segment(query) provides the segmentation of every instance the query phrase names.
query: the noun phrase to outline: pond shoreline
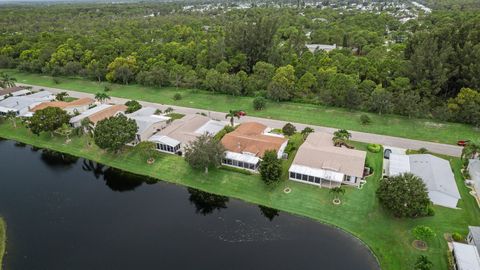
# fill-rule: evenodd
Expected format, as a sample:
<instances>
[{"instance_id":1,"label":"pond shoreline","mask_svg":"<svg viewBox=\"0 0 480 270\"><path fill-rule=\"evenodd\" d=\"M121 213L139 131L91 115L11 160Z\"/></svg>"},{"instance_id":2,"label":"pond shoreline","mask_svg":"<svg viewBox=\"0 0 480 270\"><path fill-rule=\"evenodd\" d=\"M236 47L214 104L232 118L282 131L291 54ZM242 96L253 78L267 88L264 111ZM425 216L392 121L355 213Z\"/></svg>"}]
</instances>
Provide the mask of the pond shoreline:
<instances>
[{"instance_id":1,"label":"pond shoreline","mask_svg":"<svg viewBox=\"0 0 480 270\"><path fill-rule=\"evenodd\" d=\"M7 240L6 233L7 226L5 221L0 215L0 270L2 269L3 263L3 258L5 254L6 250L6 244Z\"/></svg>"}]
</instances>

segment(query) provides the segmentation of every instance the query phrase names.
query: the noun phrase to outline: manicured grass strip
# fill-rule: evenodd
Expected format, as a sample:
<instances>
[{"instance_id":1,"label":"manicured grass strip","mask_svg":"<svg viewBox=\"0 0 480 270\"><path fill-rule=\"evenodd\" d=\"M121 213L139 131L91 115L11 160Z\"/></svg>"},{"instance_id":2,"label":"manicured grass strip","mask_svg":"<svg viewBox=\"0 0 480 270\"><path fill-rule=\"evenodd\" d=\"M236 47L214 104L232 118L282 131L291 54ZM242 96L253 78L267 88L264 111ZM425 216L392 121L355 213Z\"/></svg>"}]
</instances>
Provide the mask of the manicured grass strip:
<instances>
[{"instance_id":1,"label":"manicured grass strip","mask_svg":"<svg viewBox=\"0 0 480 270\"><path fill-rule=\"evenodd\" d=\"M3 261L3 257L5 252L6 242L6 224L2 218L0 216L0 270L2 269Z\"/></svg>"},{"instance_id":2,"label":"manicured grass strip","mask_svg":"<svg viewBox=\"0 0 480 270\"><path fill-rule=\"evenodd\" d=\"M159 154L154 165L148 165L142 156L134 150L127 150L117 154L107 153L94 146L88 147L85 138L74 137L69 144L65 144L63 138L52 137L46 133L36 137L23 127L13 128L10 122L4 122L0 127L0 137L15 140L38 147L50 149L89 159L109 166L173 183L195 188L212 193L241 199L251 203L258 204L303 216L338 227L356 236L369 246L377 257L383 270L395 270L412 269L415 261L419 255L427 255L434 264L433 270L447 270L447 244L443 237L444 233L459 232L465 235L467 231L467 225L480 225L480 211L463 183L460 173L461 161L455 158L450 158L462 198L459 204L460 210L435 207L436 216L416 219L395 219L381 208L375 195L379 182L383 160L381 153L367 155L367 163L373 167L375 174L367 179L367 183L361 190L346 186L346 194L341 197L343 203L337 207L332 204L333 197L327 189L321 189L315 186L285 180L274 186L266 186L257 175L248 175L220 169L212 170L207 176L201 171L192 170L183 159L175 155ZM411 246L412 238L410 231L417 225L425 225L430 227L436 232L436 237L428 243L430 248L426 251L418 251ZM293 190L288 195L283 192L284 187L289 187ZM366 149L366 144L354 143L360 149ZM295 141L302 139L297 136L291 139ZM288 163L294 158L291 154Z\"/></svg>"},{"instance_id":3,"label":"manicured grass strip","mask_svg":"<svg viewBox=\"0 0 480 270\"><path fill-rule=\"evenodd\" d=\"M373 133L420 140L451 144L455 144L457 140L470 139L480 136L480 131L471 126L457 123L441 122L428 119L414 119L393 115L381 115L348 110L339 108L298 103L279 103L269 102L264 110L260 111L253 110L253 97L235 97L203 91L196 89L177 89L173 87L157 88L134 85L120 85L114 84L108 95L131 99L217 111L227 112L232 109L241 109L247 111L249 115L301 123ZM38 74L23 73L15 70L4 70L16 78L19 83L24 83L91 93L102 92L106 84L79 78L61 78L57 85L51 77ZM368 125L362 125L359 118L363 113L370 116L372 123ZM182 99L177 101L172 98L177 93L181 93Z\"/></svg>"}]
</instances>

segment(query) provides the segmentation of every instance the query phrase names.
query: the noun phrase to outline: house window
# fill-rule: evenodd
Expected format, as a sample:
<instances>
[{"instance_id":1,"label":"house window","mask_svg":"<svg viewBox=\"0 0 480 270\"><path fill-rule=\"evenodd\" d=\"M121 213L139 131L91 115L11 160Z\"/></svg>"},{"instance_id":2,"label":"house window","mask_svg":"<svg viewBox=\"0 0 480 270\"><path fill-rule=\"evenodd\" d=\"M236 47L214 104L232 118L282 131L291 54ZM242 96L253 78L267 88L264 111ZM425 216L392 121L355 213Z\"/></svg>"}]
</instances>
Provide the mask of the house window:
<instances>
[{"instance_id":1,"label":"house window","mask_svg":"<svg viewBox=\"0 0 480 270\"><path fill-rule=\"evenodd\" d=\"M297 173L296 174L296 179L301 180L302 176L301 174Z\"/></svg>"},{"instance_id":2,"label":"house window","mask_svg":"<svg viewBox=\"0 0 480 270\"><path fill-rule=\"evenodd\" d=\"M290 178L295 178L295 173L294 172L290 172Z\"/></svg>"},{"instance_id":3,"label":"house window","mask_svg":"<svg viewBox=\"0 0 480 270\"><path fill-rule=\"evenodd\" d=\"M307 181L308 177L307 175L302 175L302 179L303 181Z\"/></svg>"},{"instance_id":4,"label":"house window","mask_svg":"<svg viewBox=\"0 0 480 270\"><path fill-rule=\"evenodd\" d=\"M253 164L249 164L249 167L251 170L255 170L255 165Z\"/></svg>"},{"instance_id":5,"label":"house window","mask_svg":"<svg viewBox=\"0 0 480 270\"><path fill-rule=\"evenodd\" d=\"M315 182L316 183L320 183L320 178L319 177L315 177L314 183Z\"/></svg>"},{"instance_id":6,"label":"house window","mask_svg":"<svg viewBox=\"0 0 480 270\"><path fill-rule=\"evenodd\" d=\"M313 176L309 176L308 182L309 181L310 182L314 182L314 177Z\"/></svg>"},{"instance_id":7,"label":"house window","mask_svg":"<svg viewBox=\"0 0 480 270\"><path fill-rule=\"evenodd\" d=\"M239 161L238 163L238 167L243 167L243 162Z\"/></svg>"},{"instance_id":8,"label":"house window","mask_svg":"<svg viewBox=\"0 0 480 270\"><path fill-rule=\"evenodd\" d=\"M236 160L232 160L232 165L234 166L238 166L238 162Z\"/></svg>"}]
</instances>

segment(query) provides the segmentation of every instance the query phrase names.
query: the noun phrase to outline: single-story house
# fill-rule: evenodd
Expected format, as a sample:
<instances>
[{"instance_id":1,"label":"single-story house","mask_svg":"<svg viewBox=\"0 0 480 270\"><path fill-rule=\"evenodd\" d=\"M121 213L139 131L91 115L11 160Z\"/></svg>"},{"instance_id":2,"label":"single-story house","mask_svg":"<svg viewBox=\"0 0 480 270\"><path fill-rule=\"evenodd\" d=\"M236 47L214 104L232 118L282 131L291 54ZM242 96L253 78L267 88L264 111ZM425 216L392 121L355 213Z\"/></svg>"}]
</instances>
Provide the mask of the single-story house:
<instances>
[{"instance_id":1,"label":"single-story house","mask_svg":"<svg viewBox=\"0 0 480 270\"><path fill-rule=\"evenodd\" d=\"M461 197L456 184L454 175L451 168L449 161L429 154L401 155L395 154L391 154L389 167L387 176L388 175L392 176L404 173L411 173L422 179L427 188L430 200L435 204L438 205L451 208L456 208L458 201Z\"/></svg>"},{"instance_id":2,"label":"single-story house","mask_svg":"<svg viewBox=\"0 0 480 270\"><path fill-rule=\"evenodd\" d=\"M124 114L129 118L135 121L138 127L138 130L136 134L135 141L131 144L135 145L142 141L146 141L153 135L157 132L163 130L167 125L167 121L171 118L166 116L158 115L154 115L157 109L152 107L144 107L137 111L129 114Z\"/></svg>"},{"instance_id":3,"label":"single-story house","mask_svg":"<svg viewBox=\"0 0 480 270\"><path fill-rule=\"evenodd\" d=\"M180 119L175 120L165 128L149 138L148 141L154 142L157 146L157 150L163 152L173 154L183 155L184 151L184 147L201 135L207 133L213 136L225 127L225 123L220 121L210 119L208 117L197 114L190 114L192 115L187 115Z\"/></svg>"},{"instance_id":4,"label":"single-story house","mask_svg":"<svg viewBox=\"0 0 480 270\"><path fill-rule=\"evenodd\" d=\"M472 245L455 242L452 242L453 248L452 253L454 266L456 270L480 270L480 257L477 250L476 246Z\"/></svg>"},{"instance_id":5,"label":"single-story house","mask_svg":"<svg viewBox=\"0 0 480 270\"><path fill-rule=\"evenodd\" d=\"M329 188L338 187L344 184L352 185L359 187L364 176L365 163L366 157L366 152L358 150L334 146L331 134L320 132L310 133L305 141L299 148L292 164L289 170L289 179L300 182Z\"/></svg>"},{"instance_id":6,"label":"single-story house","mask_svg":"<svg viewBox=\"0 0 480 270\"><path fill-rule=\"evenodd\" d=\"M222 162L223 165L255 171L257 170L262 157L267 150L274 150L277 154L277 158L282 158L283 154L289 140L282 135L270 133L271 129L264 125L256 122L247 122L241 124L233 131L227 134L222 138L221 142L226 149L225 156Z\"/></svg>"},{"instance_id":7,"label":"single-story house","mask_svg":"<svg viewBox=\"0 0 480 270\"><path fill-rule=\"evenodd\" d=\"M469 232L466 239L468 243L468 244L476 246L478 252L479 249L480 251L480 227L476 226L469 226Z\"/></svg>"},{"instance_id":8,"label":"single-story house","mask_svg":"<svg viewBox=\"0 0 480 270\"><path fill-rule=\"evenodd\" d=\"M335 44L331 45L325 44L306 44L307 49L312 53L313 53L317 51L323 50L327 52L329 52L333 50L337 49L337 45ZM340 48L339 46L338 48Z\"/></svg>"},{"instance_id":9,"label":"single-story house","mask_svg":"<svg viewBox=\"0 0 480 270\"><path fill-rule=\"evenodd\" d=\"M31 109L32 112L36 112L36 111L44 109L48 107L55 107L60 108L64 110L68 113L72 115L78 113L82 113L89 109L89 107L95 103L95 100L94 100L90 98L81 98L70 102L60 101L56 101L44 102L38 105Z\"/></svg>"},{"instance_id":10,"label":"single-story house","mask_svg":"<svg viewBox=\"0 0 480 270\"><path fill-rule=\"evenodd\" d=\"M28 117L33 114L29 110L43 102L53 100L56 96L47 91L41 91L29 95L23 96L9 97L3 100L0 100L0 114L5 114L10 111L14 112L19 116L23 116Z\"/></svg>"},{"instance_id":11,"label":"single-story house","mask_svg":"<svg viewBox=\"0 0 480 270\"><path fill-rule=\"evenodd\" d=\"M474 188L478 199L480 199L480 159L471 159L470 161L469 159L468 171L473 188Z\"/></svg>"},{"instance_id":12,"label":"single-story house","mask_svg":"<svg viewBox=\"0 0 480 270\"><path fill-rule=\"evenodd\" d=\"M2 100L8 97L22 96L27 95L31 93L31 91L26 89L26 87L20 86L16 86L14 87L4 88L0 90L0 100Z\"/></svg>"},{"instance_id":13,"label":"single-story house","mask_svg":"<svg viewBox=\"0 0 480 270\"><path fill-rule=\"evenodd\" d=\"M88 118L93 124L94 127L98 121L114 116L118 114L126 111L128 107L122 104L113 105L109 104L102 104L87 110L79 115L75 116L70 119L70 123L74 128L80 127L83 119Z\"/></svg>"}]
</instances>

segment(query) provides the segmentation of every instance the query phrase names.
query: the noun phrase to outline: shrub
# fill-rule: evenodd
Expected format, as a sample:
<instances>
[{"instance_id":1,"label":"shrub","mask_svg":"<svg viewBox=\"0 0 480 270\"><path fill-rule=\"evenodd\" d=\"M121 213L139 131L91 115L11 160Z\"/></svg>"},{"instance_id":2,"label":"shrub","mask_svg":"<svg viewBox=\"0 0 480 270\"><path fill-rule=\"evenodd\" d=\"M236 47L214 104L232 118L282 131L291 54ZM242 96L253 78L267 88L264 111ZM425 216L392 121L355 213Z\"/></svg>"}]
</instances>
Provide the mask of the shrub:
<instances>
[{"instance_id":1,"label":"shrub","mask_svg":"<svg viewBox=\"0 0 480 270\"><path fill-rule=\"evenodd\" d=\"M219 141L228 133L232 132L235 128L229 125L226 126L215 135L214 138L218 141Z\"/></svg>"},{"instance_id":2,"label":"shrub","mask_svg":"<svg viewBox=\"0 0 480 270\"><path fill-rule=\"evenodd\" d=\"M282 165L281 160L277 158L277 152L274 150L267 150L264 155L259 168L261 179L267 184L269 184L280 181L282 173Z\"/></svg>"},{"instance_id":3,"label":"shrub","mask_svg":"<svg viewBox=\"0 0 480 270\"><path fill-rule=\"evenodd\" d=\"M363 113L360 117L360 121L362 125L367 125L371 123L372 122L370 117L368 115L364 114Z\"/></svg>"},{"instance_id":4,"label":"shrub","mask_svg":"<svg viewBox=\"0 0 480 270\"><path fill-rule=\"evenodd\" d=\"M291 136L296 132L296 128L293 124L289 123L287 123L282 129L283 134L288 135L286 136Z\"/></svg>"},{"instance_id":5,"label":"shrub","mask_svg":"<svg viewBox=\"0 0 480 270\"><path fill-rule=\"evenodd\" d=\"M109 85L105 85L104 88L104 92L108 92L112 90L112 87Z\"/></svg>"},{"instance_id":6,"label":"shrub","mask_svg":"<svg viewBox=\"0 0 480 270\"><path fill-rule=\"evenodd\" d=\"M177 101L182 99L182 95L179 93L175 93L173 97L173 99Z\"/></svg>"},{"instance_id":7,"label":"shrub","mask_svg":"<svg viewBox=\"0 0 480 270\"><path fill-rule=\"evenodd\" d=\"M414 270L428 270L432 269L433 263L429 260L427 256L422 255L418 257L416 262L415 265Z\"/></svg>"},{"instance_id":8,"label":"shrub","mask_svg":"<svg viewBox=\"0 0 480 270\"><path fill-rule=\"evenodd\" d=\"M138 101L134 100L129 100L131 101L127 101L125 104L128 108L127 107L126 113L132 113L141 109L142 107L142 106Z\"/></svg>"},{"instance_id":9,"label":"shrub","mask_svg":"<svg viewBox=\"0 0 480 270\"><path fill-rule=\"evenodd\" d=\"M418 240L426 241L434 237L435 235L434 231L429 227L428 226L418 225L420 226L416 226L412 231L413 236Z\"/></svg>"},{"instance_id":10,"label":"shrub","mask_svg":"<svg viewBox=\"0 0 480 270\"><path fill-rule=\"evenodd\" d=\"M265 109L266 105L266 99L263 97L256 97L253 101L253 106L255 110L261 110Z\"/></svg>"},{"instance_id":11,"label":"shrub","mask_svg":"<svg viewBox=\"0 0 480 270\"><path fill-rule=\"evenodd\" d=\"M418 153L423 154L424 154L428 153L428 149L427 149L423 147L419 149L418 152Z\"/></svg>"},{"instance_id":12,"label":"shrub","mask_svg":"<svg viewBox=\"0 0 480 270\"><path fill-rule=\"evenodd\" d=\"M383 147L379 144L369 144L367 147L368 151L372 152L373 153L379 153L381 151L381 147Z\"/></svg>"},{"instance_id":13,"label":"shrub","mask_svg":"<svg viewBox=\"0 0 480 270\"><path fill-rule=\"evenodd\" d=\"M435 215L435 211L432 206L429 206L427 209L427 216L433 216Z\"/></svg>"},{"instance_id":14,"label":"shrub","mask_svg":"<svg viewBox=\"0 0 480 270\"><path fill-rule=\"evenodd\" d=\"M464 240L464 238L460 233L456 232L452 234L452 237L454 241L459 242L463 242Z\"/></svg>"}]
</instances>

